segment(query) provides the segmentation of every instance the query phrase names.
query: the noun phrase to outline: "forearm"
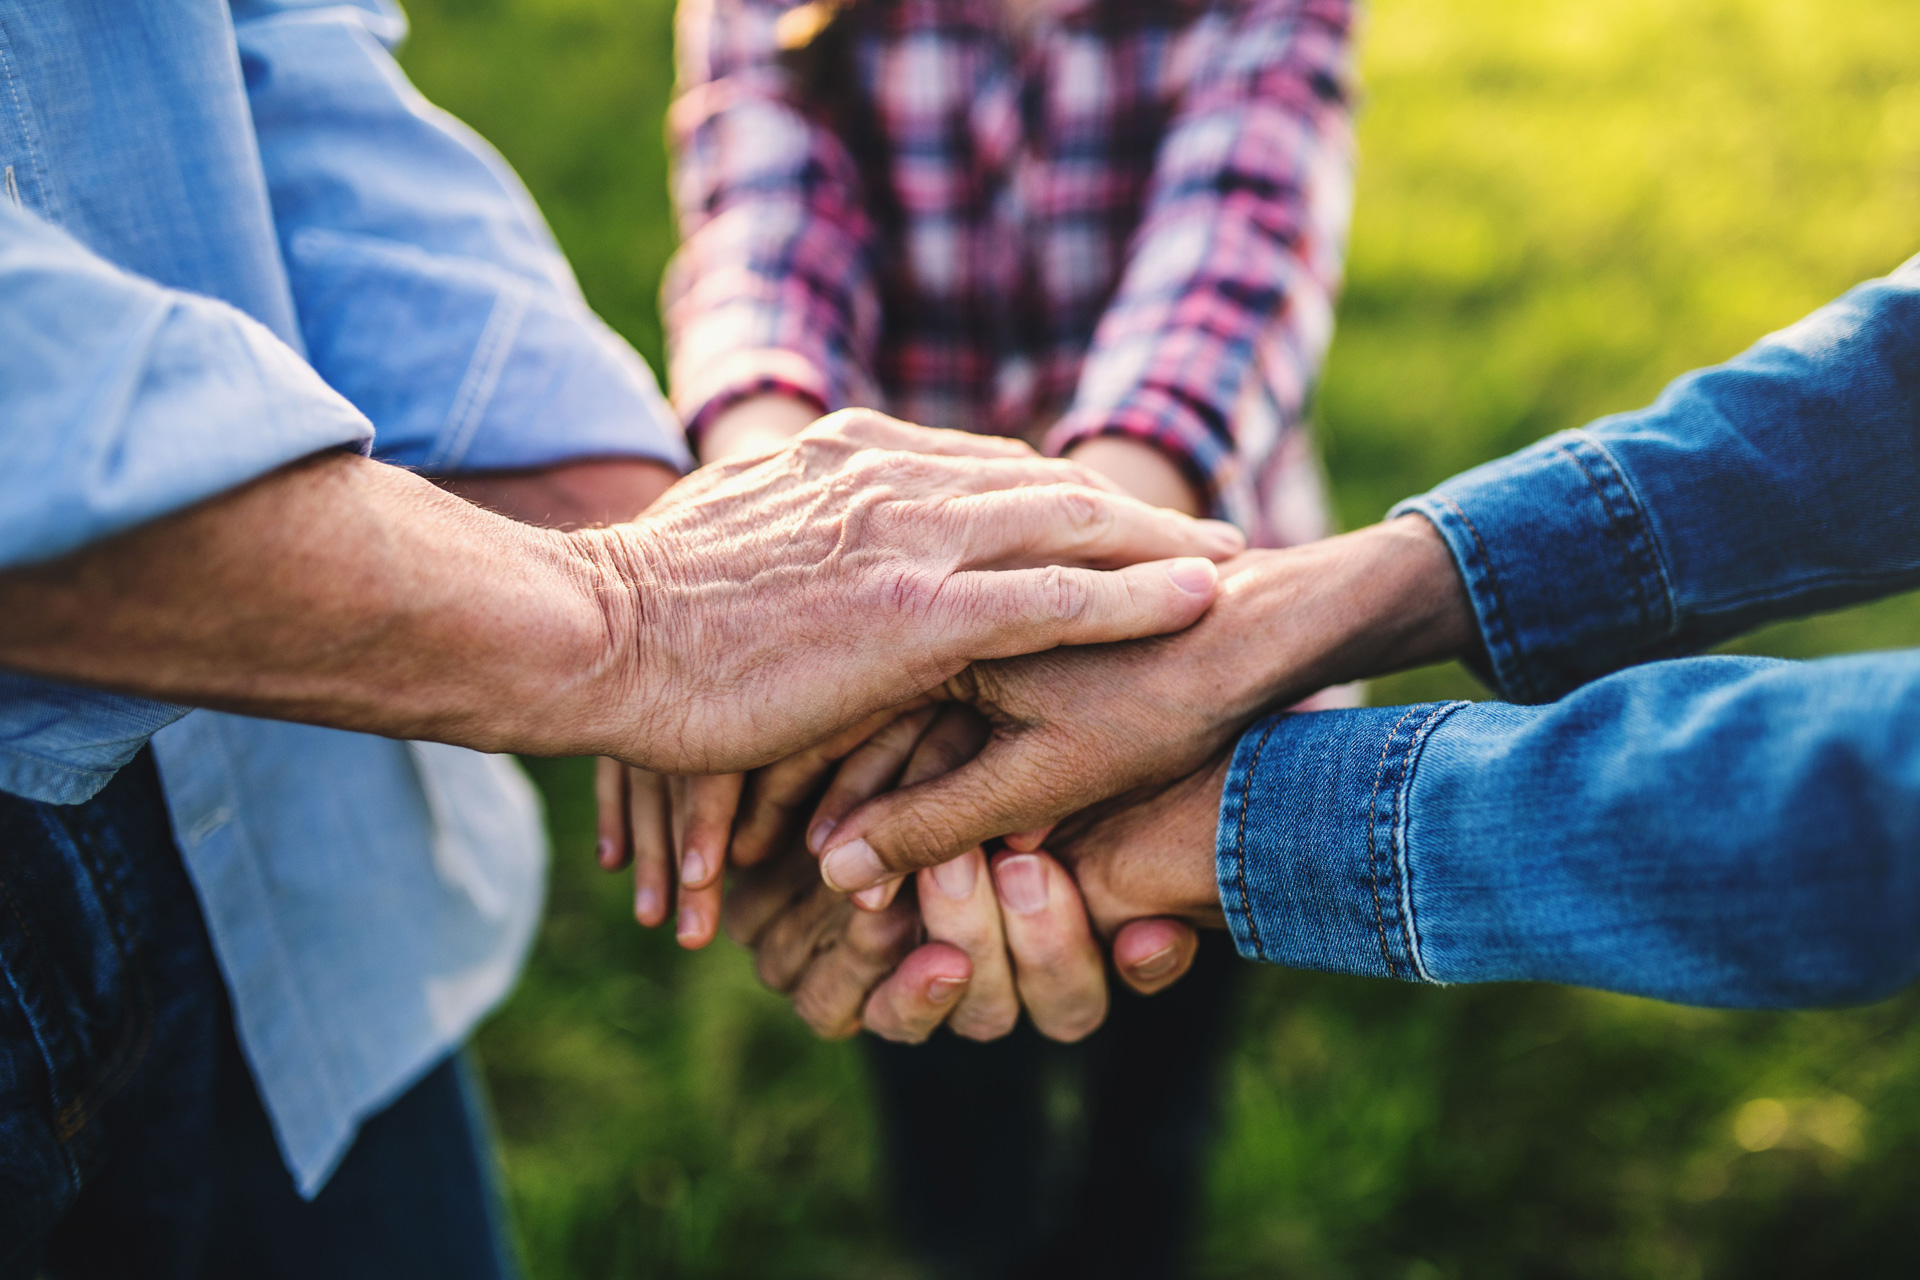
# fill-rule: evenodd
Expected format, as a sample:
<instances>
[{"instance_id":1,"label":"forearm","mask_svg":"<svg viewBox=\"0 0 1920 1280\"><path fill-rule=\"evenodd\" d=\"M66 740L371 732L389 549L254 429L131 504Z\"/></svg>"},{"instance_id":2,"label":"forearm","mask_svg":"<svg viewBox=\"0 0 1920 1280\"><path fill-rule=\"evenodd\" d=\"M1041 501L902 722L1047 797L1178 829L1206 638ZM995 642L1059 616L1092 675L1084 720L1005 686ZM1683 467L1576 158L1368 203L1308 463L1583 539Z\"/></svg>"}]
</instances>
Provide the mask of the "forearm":
<instances>
[{"instance_id":1,"label":"forearm","mask_svg":"<svg viewBox=\"0 0 1920 1280\"><path fill-rule=\"evenodd\" d=\"M1486 646L1486 674L1501 695L1522 702L1547 701L1587 680L1638 661L1689 653L1772 619L1800 615L1905 590L1920 582L1920 455L1914 450L1914 422L1920 419L1920 264L1866 285L1724 365L1678 379L1652 407L1568 432L1453 479L1402 508L1423 511L1442 530L1469 585Z\"/></svg>"},{"instance_id":2,"label":"forearm","mask_svg":"<svg viewBox=\"0 0 1920 1280\"><path fill-rule=\"evenodd\" d=\"M1909 728L1920 709L1920 657L1905 653L1790 664L1758 659L1708 658L1649 664L1592 683L1548 707L1458 703L1281 717L1256 725L1240 742L1226 780L1216 836L1219 891L1244 954L1294 966L1440 982L1551 980L1705 1005L1782 1007L1870 1000L1894 991L1920 971L1920 881L1909 853L1920 834L1920 751Z\"/></svg>"},{"instance_id":3,"label":"forearm","mask_svg":"<svg viewBox=\"0 0 1920 1280\"><path fill-rule=\"evenodd\" d=\"M231 493L47 564L0 573L0 666L157 699L396 736L449 741L482 749L570 755L602 748L603 717L631 674L622 668L637 619L635 604L599 540L538 530L482 511L397 468L334 452L291 466Z\"/></svg>"},{"instance_id":4,"label":"forearm","mask_svg":"<svg viewBox=\"0 0 1920 1280\"><path fill-rule=\"evenodd\" d=\"M1287 705L1321 688L1471 654L1480 642L1465 588L1446 547L1430 522L1418 516L1403 516L1363 530L1280 551L1250 551L1228 564L1215 607L1194 631L1202 646L1196 658L1212 673L1221 718L1241 723L1260 711Z\"/></svg>"}]
</instances>

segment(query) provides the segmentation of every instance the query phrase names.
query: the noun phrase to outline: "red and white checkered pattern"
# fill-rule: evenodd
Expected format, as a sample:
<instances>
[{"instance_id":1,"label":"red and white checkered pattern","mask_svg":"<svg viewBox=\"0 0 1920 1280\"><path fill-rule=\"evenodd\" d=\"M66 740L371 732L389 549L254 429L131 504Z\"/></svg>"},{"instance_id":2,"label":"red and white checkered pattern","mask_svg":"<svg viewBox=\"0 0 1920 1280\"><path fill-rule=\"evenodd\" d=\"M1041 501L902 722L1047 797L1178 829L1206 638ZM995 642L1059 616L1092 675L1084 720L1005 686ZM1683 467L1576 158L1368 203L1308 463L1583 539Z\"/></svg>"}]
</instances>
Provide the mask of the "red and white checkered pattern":
<instances>
[{"instance_id":1,"label":"red and white checkered pattern","mask_svg":"<svg viewBox=\"0 0 1920 1280\"><path fill-rule=\"evenodd\" d=\"M685 239L664 287L674 401L695 432L722 407L758 390L785 389L830 408L866 404L926 424L1030 437L1056 452L1089 435L1118 434L1148 439L1176 459L1222 515L1244 525L1258 545L1293 544L1324 532L1325 509L1317 466L1301 425L1302 410L1329 343L1351 201L1350 0L1067 0L1016 34L997 0L854 0L848 102L837 129L799 99L777 57L773 29L786 0L680 0L678 96L669 120L677 155L674 191Z\"/></svg>"}]
</instances>

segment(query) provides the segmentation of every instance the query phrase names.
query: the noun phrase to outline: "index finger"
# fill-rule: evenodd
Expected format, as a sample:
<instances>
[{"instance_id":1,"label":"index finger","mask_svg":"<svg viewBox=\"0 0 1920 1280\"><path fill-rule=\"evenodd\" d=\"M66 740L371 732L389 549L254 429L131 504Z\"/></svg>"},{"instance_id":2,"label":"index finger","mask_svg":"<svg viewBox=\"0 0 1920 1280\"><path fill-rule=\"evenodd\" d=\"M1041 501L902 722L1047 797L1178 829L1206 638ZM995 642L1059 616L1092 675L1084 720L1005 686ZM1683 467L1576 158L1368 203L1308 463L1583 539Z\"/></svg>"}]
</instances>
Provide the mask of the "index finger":
<instances>
[{"instance_id":1,"label":"index finger","mask_svg":"<svg viewBox=\"0 0 1920 1280\"><path fill-rule=\"evenodd\" d=\"M787 841L800 838L799 825L835 764L900 715L913 711L931 699L924 696L874 714L829 739L749 774L733 832L728 858L737 867L757 865L779 851Z\"/></svg>"},{"instance_id":2,"label":"index finger","mask_svg":"<svg viewBox=\"0 0 1920 1280\"><path fill-rule=\"evenodd\" d=\"M1223 561L1245 550L1244 534L1224 521L1197 519L1170 509L1155 507L1125 495L1099 492L1073 482L992 489L951 499L942 506L942 517L956 525L951 542L960 552L962 569L1008 569L1060 564L1097 568L1118 568L1145 561L1197 556Z\"/></svg>"}]
</instances>

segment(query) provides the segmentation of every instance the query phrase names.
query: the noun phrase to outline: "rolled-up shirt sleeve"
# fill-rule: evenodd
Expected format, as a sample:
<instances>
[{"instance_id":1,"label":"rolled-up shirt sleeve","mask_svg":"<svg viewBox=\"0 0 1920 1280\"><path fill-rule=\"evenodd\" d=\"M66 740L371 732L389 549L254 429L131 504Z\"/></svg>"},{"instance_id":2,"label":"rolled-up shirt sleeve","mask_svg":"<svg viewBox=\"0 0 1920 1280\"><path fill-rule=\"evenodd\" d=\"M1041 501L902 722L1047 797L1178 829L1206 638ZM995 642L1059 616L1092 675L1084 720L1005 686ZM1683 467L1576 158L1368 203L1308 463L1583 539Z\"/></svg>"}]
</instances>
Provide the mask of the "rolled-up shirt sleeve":
<instances>
[{"instance_id":1,"label":"rolled-up shirt sleeve","mask_svg":"<svg viewBox=\"0 0 1920 1280\"><path fill-rule=\"evenodd\" d=\"M1904 651L1795 663L1743 657L1706 657L1650 663L1591 682L1555 704L1448 703L1278 716L1256 725L1237 746L1220 811L1216 850L1222 901L1243 955L1298 967L1436 983L1545 979L1709 1006L1792 1007L1860 1002L1892 994L1920 973L1920 734L1920 654Z\"/></svg>"},{"instance_id":2,"label":"rolled-up shirt sleeve","mask_svg":"<svg viewBox=\"0 0 1920 1280\"><path fill-rule=\"evenodd\" d=\"M1242 433L1235 412L1252 379L1264 380L1287 427L1298 425L1332 338L1334 298L1341 278L1352 190L1350 33L1354 15L1348 0L1236 0L1194 71L1159 143L1150 192L1117 289L1099 323L1070 408L1046 439L1050 453L1102 434L1132 437L1154 444L1178 464L1206 498L1210 512L1258 529L1252 482L1280 442L1270 431Z\"/></svg>"},{"instance_id":3,"label":"rolled-up shirt sleeve","mask_svg":"<svg viewBox=\"0 0 1920 1280\"><path fill-rule=\"evenodd\" d=\"M46 561L234 488L297 459L331 448L367 449L374 433L369 421L264 326L223 302L159 286L114 267L35 215L0 200L0 570ZM135 753L154 729L183 713L181 709L0 673L0 789L59 803L86 799Z\"/></svg>"},{"instance_id":4,"label":"rolled-up shirt sleeve","mask_svg":"<svg viewBox=\"0 0 1920 1280\"><path fill-rule=\"evenodd\" d=\"M116 268L34 215L0 200L0 569L47 560L253 480L286 463L331 447L366 449L374 433L368 420L264 326L221 301L165 288Z\"/></svg>"},{"instance_id":5,"label":"rolled-up shirt sleeve","mask_svg":"<svg viewBox=\"0 0 1920 1280\"><path fill-rule=\"evenodd\" d=\"M856 161L835 130L803 109L779 60L775 27L792 0L686 0L678 6L678 83L668 123L675 159L673 193L683 241L666 274L662 292L674 400L695 438L724 410L749 396L782 393L825 410L882 402L873 373L882 317L873 259L879 242Z\"/></svg>"},{"instance_id":6,"label":"rolled-up shirt sleeve","mask_svg":"<svg viewBox=\"0 0 1920 1280\"><path fill-rule=\"evenodd\" d=\"M309 359L323 377L363 411L379 429L376 457L432 472L528 468L589 456L645 457L684 467L688 458L682 433L643 360L589 310L558 247L519 180L487 143L418 95L389 54L406 30L398 9L389 5L238 0L233 6L240 56L267 184Z\"/></svg>"},{"instance_id":7,"label":"rolled-up shirt sleeve","mask_svg":"<svg viewBox=\"0 0 1920 1280\"><path fill-rule=\"evenodd\" d=\"M1919 258L1880 280L1867 283L1725 364L1686 375L1645 410L1605 418L1459 476L1394 509L1426 515L1447 541L1469 591L1485 644L1480 671L1501 696L1524 703L1549 700L1599 675L1642 661L1690 653L1771 620L1835 608L1920 585L1920 263Z\"/></svg>"}]
</instances>

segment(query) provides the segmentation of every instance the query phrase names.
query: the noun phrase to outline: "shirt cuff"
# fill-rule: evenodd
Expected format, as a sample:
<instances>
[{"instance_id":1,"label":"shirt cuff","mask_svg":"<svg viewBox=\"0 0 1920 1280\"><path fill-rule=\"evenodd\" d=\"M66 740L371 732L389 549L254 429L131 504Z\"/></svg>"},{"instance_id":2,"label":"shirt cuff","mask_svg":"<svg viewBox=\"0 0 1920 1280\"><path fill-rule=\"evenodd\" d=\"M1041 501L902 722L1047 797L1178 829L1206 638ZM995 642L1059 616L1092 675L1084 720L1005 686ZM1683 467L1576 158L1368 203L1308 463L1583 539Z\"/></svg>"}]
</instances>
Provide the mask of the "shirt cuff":
<instances>
[{"instance_id":1,"label":"shirt cuff","mask_svg":"<svg viewBox=\"0 0 1920 1280\"><path fill-rule=\"evenodd\" d=\"M1638 496L1603 444L1582 430L1554 435L1518 453L1472 470L1392 509L1388 518L1412 512L1428 518L1447 543L1469 593L1486 651L1480 673L1503 698L1524 704L1549 701L1593 678L1634 663L1665 655L1675 638L1677 612L1669 573Z\"/></svg>"},{"instance_id":2,"label":"shirt cuff","mask_svg":"<svg viewBox=\"0 0 1920 1280\"><path fill-rule=\"evenodd\" d=\"M1111 406L1075 406L1047 433L1042 451L1057 457L1084 440L1107 435L1140 440L1157 448L1171 460L1201 496L1204 511L1215 518L1244 520L1248 513L1228 510L1227 495L1237 474L1238 458L1232 446L1186 398L1162 388L1142 387Z\"/></svg>"},{"instance_id":3,"label":"shirt cuff","mask_svg":"<svg viewBox=\"0 0 1920 1280\"><path fill-rule=\"evenodd\" d=\"M834 400L827 376L807 358L791 351L777 348L760 348L733 352L692 377L677 375L673 401L686 425L688 437L697 442L702 432L724 411L745 400L761 394L784 394L810 403L822 413L828 411Z\"/></svg>"},{"instance_id":4,"label":"shirt cuff","mask_svg":"<svg viewBox=\"0 0 1920 1280\"><path fill-rule=\"evenodd\" d=\"M1216 835L1216 874L1229 928L1241 954L1250 959L1306 969L1432 982L1422 958L1407 869L1408 799L1422 750L1434 730L1466 702L1449 703L1277 715L1255 724L1237 744L1226 781Z\"/></svg>"}]
</instances>

